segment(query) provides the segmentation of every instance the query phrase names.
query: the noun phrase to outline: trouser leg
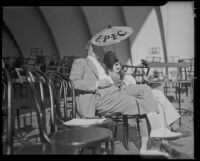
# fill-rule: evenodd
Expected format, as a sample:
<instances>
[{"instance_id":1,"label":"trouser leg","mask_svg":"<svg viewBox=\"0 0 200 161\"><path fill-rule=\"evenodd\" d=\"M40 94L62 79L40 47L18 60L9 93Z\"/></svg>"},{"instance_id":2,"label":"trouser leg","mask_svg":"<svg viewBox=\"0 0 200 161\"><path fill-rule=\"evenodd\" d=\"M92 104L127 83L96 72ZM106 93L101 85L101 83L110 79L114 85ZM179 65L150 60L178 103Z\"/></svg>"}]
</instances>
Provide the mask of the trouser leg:
<instances>
[{"instance_id":1,"label":"trouser leg","mask_svg":"<svg viewBox=\"0 0 200 161\"><path fill-rule=\"evenodd\" d=\"M159 90L152 90L152 92L160 107L161 107L160 110L160 111L164 113L162 114L165 120L165 124L168 126L180 118L180 114L176 111L175 107L171 104L164 94L165 93L163 93Z\"/></svg>"},{"instance_id":2,"label":"trouser leg","mask_svg":"<svg viewBox=\"0 0 200 161\"><path fill-rule=\"evenodd\" d=\"M148 122L147 121L147 117L145 115L141 115L143 116L140 116L139 120L139 124L140 128L138 129L140 129L140 133L141 137L148 137L149 136L150 126Z\"/></svg>"},{"instance_id":3,"label":"trouser leg","mask_svg":"<svg viewBox=\"0 0 200 161\"><path fill-rule=\"evenodd\" d=\"M141 138L141 145L140 149L146 150L147 148L149 137L149 132L150 128L148 123L147 120L146 116L144 115L140 117L139 123L140 129L139 127Z\"/></svg>"},{"instance_id":4,"label":"trouser leg","mask_svg":"<svg viewBox=\"0 0 200 161\"><path fill-rule=\"evenodd\" d=\"M145 85L130 85L132 86L127 86L126 90L126 94L132 96L133 96L137 99L140 109L143 109L144 110L146 114L154 112L159 112L157 105L156 99L155 99L151 90L149 86Z\"/></svg>"}]
</instances>

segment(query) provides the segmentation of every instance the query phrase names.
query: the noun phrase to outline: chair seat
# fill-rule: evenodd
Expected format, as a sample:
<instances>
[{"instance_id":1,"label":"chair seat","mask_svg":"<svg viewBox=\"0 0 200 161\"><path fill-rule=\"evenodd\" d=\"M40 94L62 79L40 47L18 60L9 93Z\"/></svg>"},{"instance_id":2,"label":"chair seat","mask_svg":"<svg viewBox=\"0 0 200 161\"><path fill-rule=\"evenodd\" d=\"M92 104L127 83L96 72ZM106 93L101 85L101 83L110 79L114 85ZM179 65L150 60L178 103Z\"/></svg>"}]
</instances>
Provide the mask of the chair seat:
<instances>
[{"instance_id":1,"label":"chair seat","mask_svg":"<svg viewBox=\"0 0 200 161\"><path fill-rule=\"evenodd\" d=\"M29 145L21 147L18 147L15 151L14 149L14 154L26 154L24 155L33 154L75 154L75 149L74 149L71 147L61 145L57 144L40 144L36 145Z\"/></svg>"},{"instance_id":2,"label":"chair seat","mask_svg":"<svg viewBox=\"0 0 200 161\"><path fill-rule=\"evenodd\" d=\"M22 85L22 81L18 78L14 79L14 82L17 83L21 83Z\"/></svg>"},{"instance_id":3,"label":"chair seat","mask_svg":"<svg viewBox=\"0 0 200 161\"><path fill-rule=\"evenodd\" d=\"M21 78L15 78L14 81L15 83L19 83L24 84L22 83L27 82L26 77L25 76L21 76Z\"/></svg>"},{"instance_id":4,"label":"chair seat","mask_svg":"<svg viewBox=\"0 0 200 161\"><path fill-rule=\"evenodd\" d=\"M108 123L109 120L106 118L89 119L85 118L87 119L81 118L80 119L78 118L74 119L73 119L69 121L64 122L64 125L68 126L72 126L74 127L78 126L87 127L92 125L96 126L103 123Z\"/></svg>"},{"instance_id":5,"label":"chair seat","mask_svg":"<svg viewBox=\"0 0 200 161\"><path fill-rule=\"evenodd\" d=\"M75 128L68 130L58 131L54 134L51 136L52 141L62 145L76 146L82 148L80 147L96 146L103 143L108 142L109 142L112 137L112 131L108 129L99 127L86 127L84 128Z\"/></svg>"},{"instance_id":6,"label":"chair seat","mask_svg":"<svg viewBox=\"0 0 200 161\"><path fill-rule=\"evenodd\" d=\"M151 88L156 88L162 85L160 82L150 82L148 83Z\"/></svg>"}]
</instances>

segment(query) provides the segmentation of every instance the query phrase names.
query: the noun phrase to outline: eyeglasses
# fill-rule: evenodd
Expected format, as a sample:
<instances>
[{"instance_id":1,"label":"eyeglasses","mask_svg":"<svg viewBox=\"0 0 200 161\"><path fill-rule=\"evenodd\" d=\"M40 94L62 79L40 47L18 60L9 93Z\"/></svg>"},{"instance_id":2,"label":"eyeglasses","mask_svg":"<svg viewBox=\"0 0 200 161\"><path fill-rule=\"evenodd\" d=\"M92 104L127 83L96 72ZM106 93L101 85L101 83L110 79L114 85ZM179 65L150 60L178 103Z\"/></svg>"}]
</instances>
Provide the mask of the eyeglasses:
<instances>
[{"instance_id":1,"label":"eyeglasses","mask_svg":"<svg viewBox=\"0 0 200 161\"><path fill-rule=\"evenodd\" d=\"M121 65L118 61L117 63L113 64L116 66Z\"/></svg>"}]
</instances>

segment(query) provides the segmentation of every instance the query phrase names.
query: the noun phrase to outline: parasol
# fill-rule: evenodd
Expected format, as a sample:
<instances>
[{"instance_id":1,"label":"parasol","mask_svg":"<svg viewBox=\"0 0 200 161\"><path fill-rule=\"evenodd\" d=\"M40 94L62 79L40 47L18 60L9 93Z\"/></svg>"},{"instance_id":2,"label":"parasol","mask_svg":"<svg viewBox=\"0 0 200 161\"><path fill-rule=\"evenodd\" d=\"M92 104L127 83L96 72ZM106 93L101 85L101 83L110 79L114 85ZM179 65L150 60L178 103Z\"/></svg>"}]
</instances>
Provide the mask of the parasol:
<instances>
[{"instance_id":1,"label":"parasol","mask_svg":"<svg viewBox=\"0 0 200 161\"><path fill-rule=\"evenodd\" d=\"M105 46L118 43L127 38L133 33L133 29L131 27L119 26L115 26L111 27L109 24L108 28L105 29L101 31L94 36L93 37L91 40L92 44L96 45L97 46Z\"/></svg>"}]
</instances>

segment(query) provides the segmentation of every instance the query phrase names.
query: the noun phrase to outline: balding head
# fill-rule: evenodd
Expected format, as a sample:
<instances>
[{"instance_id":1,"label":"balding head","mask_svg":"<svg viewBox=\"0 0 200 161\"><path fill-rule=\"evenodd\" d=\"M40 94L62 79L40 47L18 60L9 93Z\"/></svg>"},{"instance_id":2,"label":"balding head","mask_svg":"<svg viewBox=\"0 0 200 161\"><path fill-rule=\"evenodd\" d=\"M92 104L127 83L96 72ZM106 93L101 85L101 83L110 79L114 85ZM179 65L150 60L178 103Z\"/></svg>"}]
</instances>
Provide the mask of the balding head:
<instances>
[{"instance_id":1,"label":"balding head","mask_svg":"<svg viewBox=\"0 0 200 161\"><path fill-rule=\"evenodd\" d=\"M105 52L103 48L104 47L98 46L97 46L91 43L93 42L89 41L88 42L86 46L87 51L88 49L88 55L89 55L95 58L100 62L103 62L103 59Z\"/></svg>"}]
</instances>

